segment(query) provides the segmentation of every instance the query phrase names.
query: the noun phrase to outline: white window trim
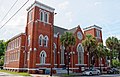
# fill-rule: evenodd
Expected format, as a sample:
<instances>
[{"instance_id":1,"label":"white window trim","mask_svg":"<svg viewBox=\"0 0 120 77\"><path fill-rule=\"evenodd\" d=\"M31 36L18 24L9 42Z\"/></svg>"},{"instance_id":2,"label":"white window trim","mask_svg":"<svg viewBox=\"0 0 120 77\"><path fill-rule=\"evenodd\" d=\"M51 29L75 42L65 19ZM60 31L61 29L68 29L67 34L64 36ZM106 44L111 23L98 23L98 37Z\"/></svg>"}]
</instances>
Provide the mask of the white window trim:
<instances>
[{"instance_id":1,"label":"white window trim","mask_svg":"<svg viewBox=\"0 0 120 77\"><path fill-rule=\"evenodd\" d=\"M96 30L96 37L99 38L100 38L100 30Z\"/></svg>"},{"instance_id":2,"label":"white window trim","mask_svg":"<svg viewBox=\"0 0 120 77\"><path fill-rule=\"evenodd\" d=\"M20 50L18 50L18 62L20 59Z\"/></svg>"},{"instance_id":3,"label":"white window trim","mask_svg":"<svg viewBox=\"0 0 120 77\"><path fill-rule=\"evenodd\" d=\"M30 52L31 51L27 52L27 60L29 60L30 56Z\"/></svg>"},{"instance_id":4,"label":"white window trim","mask_svg":"<svg viewBox=\"0 0 120 77\"><path fill-rule=\"evenodd\" d=\"M30 40L31 42L30 36L29 34L27 41L28 41L28 46L30 46Z\"/></svg>"},{"instance_id":5,"label":"white window trim","mask_svg":"<svg viewBox=\"0 0 120 77\"><path fill-rule=\"evenodd\" d=\"M84 62L84 57L82 58L83 53L84 55L84 49L81 43L80 42L77 46L78 58L78 64L81 64L83 59ZM82 47L82 51L79 51L78 49L80 45ZM79 55L81 57L81 58L80 57L79 59ZM80 63L80 59L81 59L81 61Z\"/></svg>"},{"instance_id":6,"label":"white window trim","mask_svg":"<svg viewBox=\"0 0 120 77\"><path fill-rule=\"evenodd\" d=\"M29 16L29 19L28 22L30 22L33 21L33 11L32 10L31 11L29 11L28 16ZM32 16L30 17L30 16ZM30 19L31 18L31 19Z\"/></svg>"},{"instance_id":7,"label":"white window trim","mask_svg":"<svg viewBox=\"0 0 120 77\"><path fill-rule=\"evenodd\" d=\"M40 34L39 38L38 42L40 47L41 46L43 46L43 40L43 36L44 35ZM41 40L41 44L40 46L40 41ZM42 37L42 39L40 39L41 37Z\"/></svg>"},{"instance_id":8,"label":"white window trim","mask_svg":"<svg viewBox=\"0 0 120 77\"><path fill-rule=\"evenodd\" d=\"M41 51L39 56L40 56L40 64L45 64L46 62L46 58L47 56L45 51L43 50ZM44 55L44 57L40 55L45 54Z\"/></svg>"},{"instance_id":9,"label":"white window trim","mask_svg":"<svg viewBox=\"0 0 120 77\"><path fill-rule=\"evenodd\" d=\"M48 47L48 41L49 39L47 35L45 35L45 37L44 37L44 42L46 40L46 44L44 45L44 47ZM45 38L47 38L45 39ZM45 43L45 42L44 43Z\"/></svg>"},{"instance_id":10,"label":"white window trim","mask_svg":"<svg viewBox=\"0 0 120 77\"><path fill-rule=\"evenodd\" d=\"M49 21L49 12L47 12L43 10L40 9L39 12L40 10L39 16L39 20L44 23L49 24L50 24ZM41 11L43 13L42 18L43 16L43 20L41 20ZM45 14L47 14L47 21L45 21Z\"/></svg>"},{"instance_id":11,"label":"white window trim","mask_svg":"<svg viewBox=\"0 0 120 77\"><path fill-rule=\"evenodd\" d=\"M54 64L56 64L56 54L57 56L56 47L57 49L55 42L54 44Z\"/></svg>"},{"instance_id":12,"label":"white window trim","mask_svg":"<svg viewBox=\"0 0 120 77\"><path fill-rule=\"evenodd\" d=\"M39 20L42 22L44 22L44 11L42 10L40 10L39 16L40 14L39 18L40 16ZM43 13L42 17L43 19L41 21L41 13Z\"/></svg>"},{"instance_id":13,"label":"white window trim","mask_svg":"<svg viewBox=\"0 0 120 77\"><path fill-rule=\"evenodd\" d=\"M45 11L44 12L44 21L45 23L49 23L49 13ZM45 15L47 15L47 18L45 22L45 19Z\"/></svg>"},{"instance_id":14,"label":"white window trim","mask_svg":"<svg viewBox=\"0 0 120 77\"><path fill-rule=\"evenodd\" d=\"M65 47L61 45L60 47L61 51L61 64L64 64L64 56L65 54L64 53Z\"/></svg>"}]
</instances>

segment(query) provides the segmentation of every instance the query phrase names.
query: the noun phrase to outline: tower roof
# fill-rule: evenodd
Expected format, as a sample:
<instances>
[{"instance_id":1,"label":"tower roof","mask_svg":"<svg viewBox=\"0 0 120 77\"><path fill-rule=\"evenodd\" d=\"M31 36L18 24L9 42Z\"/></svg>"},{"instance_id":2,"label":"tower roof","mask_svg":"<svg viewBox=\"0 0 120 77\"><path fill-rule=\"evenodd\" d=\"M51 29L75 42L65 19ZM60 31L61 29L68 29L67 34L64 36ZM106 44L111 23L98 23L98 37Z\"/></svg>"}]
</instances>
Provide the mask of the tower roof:
<instances>
[{"instance_id":1,"label":"tower roof","mask_svg":"<svg viewBox=\"0 0 120 77\"><path fill-rule=\"evenodd\" d=\"M36 1L29 7L28 7L27 11L31 10L32 8L36 6L43 9L47 10L51 12L54 12L55 9L49 6L44 4L37 1Z\"/></svg>"}]
</instances>

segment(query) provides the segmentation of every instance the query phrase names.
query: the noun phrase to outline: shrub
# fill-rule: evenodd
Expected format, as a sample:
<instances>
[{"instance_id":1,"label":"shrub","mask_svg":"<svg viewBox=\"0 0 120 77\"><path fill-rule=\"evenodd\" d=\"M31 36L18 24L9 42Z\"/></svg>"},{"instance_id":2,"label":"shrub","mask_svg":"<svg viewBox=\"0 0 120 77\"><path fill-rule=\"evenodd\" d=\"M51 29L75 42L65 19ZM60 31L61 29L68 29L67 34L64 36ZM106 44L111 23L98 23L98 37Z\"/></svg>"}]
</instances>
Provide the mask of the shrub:
<instances>
[{"instance_id":1,"label":"shrub","mask_svg":"<svg viewBox=\"0 0 120 77\"><path fill-rule=\"evenodd\" d=\"M113 67L120 67L120 62L117 60L112 60L112 63Z\"/></svg>"}]
</instances>

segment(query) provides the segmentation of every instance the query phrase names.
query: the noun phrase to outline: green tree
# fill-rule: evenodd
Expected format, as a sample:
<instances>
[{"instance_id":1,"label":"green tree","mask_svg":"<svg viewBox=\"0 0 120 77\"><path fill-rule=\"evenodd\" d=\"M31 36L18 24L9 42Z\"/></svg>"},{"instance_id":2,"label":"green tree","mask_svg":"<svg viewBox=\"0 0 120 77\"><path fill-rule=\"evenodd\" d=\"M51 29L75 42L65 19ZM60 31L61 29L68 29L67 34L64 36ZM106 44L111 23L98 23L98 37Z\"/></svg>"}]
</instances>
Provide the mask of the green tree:
<instances>
[{"instance_id":1,"label":"green tree","mask_svg":"<svg viewBox=\"0 0 120 77\"><path fill-rule=\"evenodd\" d=\"M5 50L5 44L4 40L0 40L0 60L1 58L4 54Z\"/></svg>"},{"instance_id":2,"label":"green tree","mask_svg":"<svg viewBox=\"0 0 120 77\"><path fill-rule=\"evenodd\" d=\"M1 56L0 62L0 66L3 66L4 62L4 56Z\"/></svg>"},{"instance_id":3,"label":"green tree","mask_svg":"<svg viewBox=\"0 0 120 77\"><path fill-rule=\"evenodd\" d=\"M4 40L0 40L0 65L1 67L4 63L4 54L7 47L7 45L9 41L5 42Z\"/></svg>"},{"instance_id":4,"label":"green tree","mask_svg":"<svg viewBox=\"0 0 120 77\"><path fill-rule=\"evenodd\" d=\"M67 56L68 56L68 63L67 61L68 65L68 75L69 73L69 55L71 50L71 47L74 46L76 41L74 35L72 33L68 32L67 32L63 34L60 39L61 43L65 48L65 52L69 53Z\"/></svg>"},{"instance_id":5,"label":"green tree","mask_svg":"<svg viewBox=\"0 0 120 77\"><path fill-rule=\"evenodd\" d=\"M120 40L118 40L117 49L116 49L118 53L118 58L120 62Z\"/></svg>"},{"instance_id":6,"label":"green tree","mask_svg":"<svg viewBox=\"0 0 120 77\"><path fill-rule=\"evenodd\" d=\"M108 37L106 41L106 45L108 49L109 47L110 51L110 64L112 67L112 63L113 55L114 52L117 48L118 40L116 37Z\"/></svg>"},{"instance_id":7,"label":"green tree","mask_svg":"<svg viewBox=\"0 0 120 77\"><path fill-rule=\"evenodd\" d=\"M83 45L85 51L88 52L89 56L89 69L90 67L90 66L92 62L91 63L92 56L94 53L94 52L97 48L97 41L95 37L92 37L92 35L86 35L85 39L82 41L82 45Z\"/></svg>"},{"instance_id":8,"label":"green tree","mask_svg":"<svg viewBox=\"0 0 120 77\"><path fill-rule=\"evenodd\" d=\"M1 67L4 63L4 56L5 48L5 44L4 40L0 40L0 65Z\"/></svg>"}]
</instances>

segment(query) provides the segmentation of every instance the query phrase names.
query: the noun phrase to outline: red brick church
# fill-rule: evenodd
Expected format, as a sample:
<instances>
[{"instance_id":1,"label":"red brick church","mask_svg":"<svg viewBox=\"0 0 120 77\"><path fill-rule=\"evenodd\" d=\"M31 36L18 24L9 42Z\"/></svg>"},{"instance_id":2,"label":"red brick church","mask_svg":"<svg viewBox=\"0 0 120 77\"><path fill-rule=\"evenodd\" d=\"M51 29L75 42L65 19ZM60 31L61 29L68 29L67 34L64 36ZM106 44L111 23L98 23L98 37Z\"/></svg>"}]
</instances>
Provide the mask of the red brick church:
<instances>
[{"instance_id":1,"label":"red brick church","mask_svg":"<svg viewBox=\"0 0 120 77\"><path fill-rule=\"evenodd\" d=\"M100 41L98 42L102 42L102 32L101 30L102 28L95 25L85 28L83 30L78 26L70 30L66 29L56 26L54 26L54 11L55 9L51 7L41 3L37 1L36 1L26 10L28 11L27 18L27 22L25 30L25 33L22 33L10 39L5 54L4 69L9 70L18 71L27 71L30 73L37 73L41 70L53 68L53 70L58 68L61 69L65 67L66 59L64 58L66 55L65 51L64 53L65 47L60 44L60 38L63 33L68 32L72 32L74 35L76 39L76 43L71 52L70 50L70 58L71 56L70 63L70 70L76 72L81 72L81 70L88 67L88 56L89 56L87 52L85 52L83 48L81 43L84 38L84 37L86 34L90 34L95 37ZM99 67L100 62L96 59L94 59L95 61L94 65L95 67ZM106 66L105 59L102 59L102 67L104 67Z\"/></svg>"}]
</instances>

